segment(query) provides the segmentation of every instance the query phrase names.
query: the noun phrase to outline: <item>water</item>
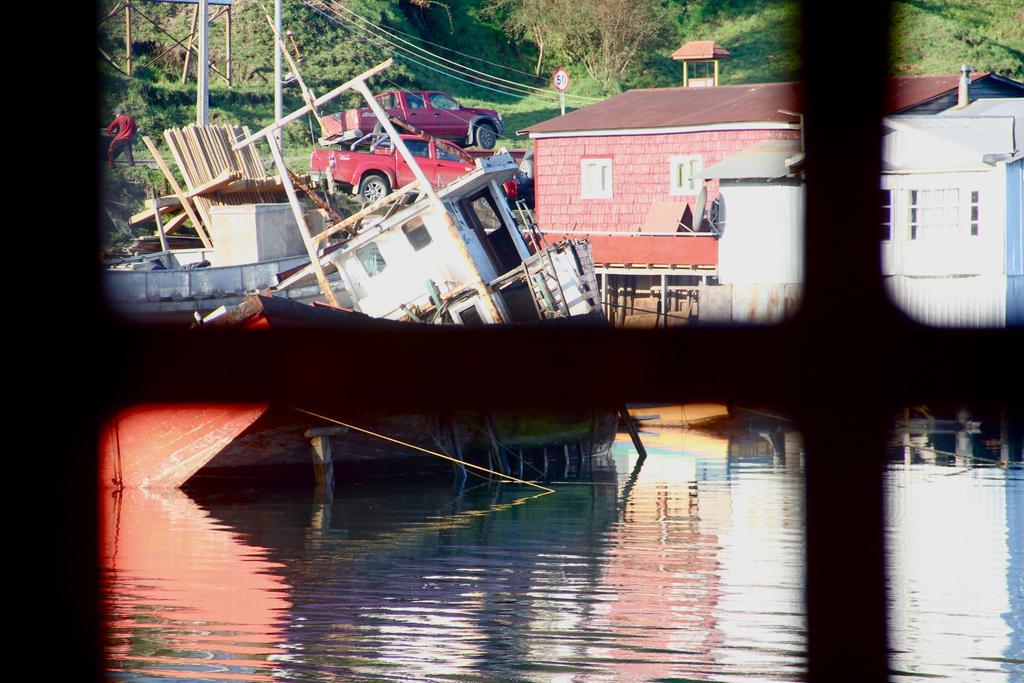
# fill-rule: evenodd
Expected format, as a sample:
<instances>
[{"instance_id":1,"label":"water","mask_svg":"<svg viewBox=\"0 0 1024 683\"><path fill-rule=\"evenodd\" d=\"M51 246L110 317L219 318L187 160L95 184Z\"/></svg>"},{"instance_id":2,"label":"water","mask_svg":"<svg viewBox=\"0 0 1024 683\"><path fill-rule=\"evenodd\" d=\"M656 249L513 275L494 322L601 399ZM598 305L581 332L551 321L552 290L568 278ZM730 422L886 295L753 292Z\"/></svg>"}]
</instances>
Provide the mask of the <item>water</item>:
<instances>
[{"instance_id":1,"label":"water","mask_svg":"<svg viewBox=\"0 0 1024 683\"><path fill-rule=\"evenodd\" d=\"M445 481L338 486L332 501L317 500L309 489L235 488L229 494L129 493L108 502L104 563L109 677L114 680L589 681L655 680L784 681L804 678L806 630L802 593L803 547L802 464L798 452L772 457L769 443L736 443L684 431L644 437L650 453L638 476L632 476L636 458L628 439L614 446L617 480L601 484L563 484L550 496L522 486L483 484L455 496ZM1019 469L967 468L894 464L889 474L893 667L911 680L934 676L956 680L1021 681L1024 542L1021 496L1024 474Z\"/></svg>"}]
</instances>

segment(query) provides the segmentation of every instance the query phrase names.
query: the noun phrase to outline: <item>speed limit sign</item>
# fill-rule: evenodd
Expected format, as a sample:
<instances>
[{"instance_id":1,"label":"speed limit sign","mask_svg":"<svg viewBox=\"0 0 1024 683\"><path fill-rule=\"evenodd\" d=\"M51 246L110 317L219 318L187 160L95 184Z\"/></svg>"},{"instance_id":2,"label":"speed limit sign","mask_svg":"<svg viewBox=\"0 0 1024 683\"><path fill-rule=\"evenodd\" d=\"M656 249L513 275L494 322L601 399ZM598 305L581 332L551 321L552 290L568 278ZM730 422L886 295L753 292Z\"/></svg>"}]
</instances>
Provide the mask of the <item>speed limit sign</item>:
<instances>
[{"instance_id":1,"label":"speed limit sign","mask_svg":"<svg viewBox=\"0 0 1024 683\"><path fill-rule=\"evenodd\" d=\"M564 93L568 88L570 81L569 75L567 71L564 67L559 67L554 73L552 79L553 85L559 92Z\"/></svg>"}]
</instances>

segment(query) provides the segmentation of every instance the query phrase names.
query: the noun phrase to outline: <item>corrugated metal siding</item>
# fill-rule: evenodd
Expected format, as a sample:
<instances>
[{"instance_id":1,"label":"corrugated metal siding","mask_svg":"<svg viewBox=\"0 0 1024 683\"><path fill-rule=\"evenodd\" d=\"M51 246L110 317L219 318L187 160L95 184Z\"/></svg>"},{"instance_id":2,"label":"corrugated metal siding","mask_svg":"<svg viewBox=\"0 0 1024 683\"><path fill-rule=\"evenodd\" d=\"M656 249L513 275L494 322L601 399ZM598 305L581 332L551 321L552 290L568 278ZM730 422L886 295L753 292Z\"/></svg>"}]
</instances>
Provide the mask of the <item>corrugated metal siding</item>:
<instances>
[{"instance_id":1,"label":"corrugated metal siding","mask_svg":"<svg viewBox=\"0 0 1024 683\"><path fill-rule=\"evenodd\" d=\"M1024 160L1019 160L1006 166L1006 257L1005 272L1009 275L1024 275Z\"/></svg>"},{"instance_id":2,"label":"corrugated metal siding","mask_svg":"<svg viewBox=\"0 0 1024 683\"><path fill-rule=\"evenodd\" d=\"M700 155L705 168L760 141L774 139L799 139L799 131L775 130L752 130L648 135L539 139L535 141L536 211L539 226L546 231L594 230L605 231L634 231L641 225L654 201L688 203L693 209L694 197L670 195L670 157L677 155ZM581 161L586 156L612 159L613 195L610 199L582 199L580 183ZM709 200L717 195L718 181L709 183Z\"/></svg>"},{"instance_id":3,"label":"corrugated metal siding","mask_svg":"<svg viewBox=\"0 0 1024 683\"><path fill-rule=\"evenodd\" d=\"M1012 275L1007 278L1006 301L1006 326L1024 327L1024 275Z\"/></svg>"},{"instance_id":4,"label":"corrugated metal siding","mask_svg":"<svg viewBox=\"0 0 1024 683\"><path fill-rule=\"evenodd\" d=\"M911 277L895 275L886 278L886 286L891 298L910 318L928 325L947 327L1003 327L1006 322L1007 290L1007 277L999 275L952 277Z\"/></svg>"}]
</instances>

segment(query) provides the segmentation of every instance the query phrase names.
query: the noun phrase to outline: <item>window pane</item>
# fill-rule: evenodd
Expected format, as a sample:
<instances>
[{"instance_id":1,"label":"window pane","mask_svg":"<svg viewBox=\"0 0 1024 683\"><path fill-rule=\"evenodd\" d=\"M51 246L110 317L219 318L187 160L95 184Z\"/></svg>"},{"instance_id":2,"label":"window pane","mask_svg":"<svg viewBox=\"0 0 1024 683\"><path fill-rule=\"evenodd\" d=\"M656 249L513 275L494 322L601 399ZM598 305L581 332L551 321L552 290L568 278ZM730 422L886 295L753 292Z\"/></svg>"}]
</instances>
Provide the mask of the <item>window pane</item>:
<instances>
[{"instance_id":1,"label":"window pane","mask_svg":"<svg viewBox=\"0 0 1024 683\"><path fill-rule=\"evenodd\" d=\"M405 139L404 141L411 154L414 156L422 158L429 158L429 142L422 140L417 140Z\"/></svg>"},{"instance_id":2,"label":"window pane","mask_svg":"<svg viewBox=\"0 0 1024 683\"><path fill-rule=\"evenodd\" d=\"M356 250L356 255L366 272L371 277L377 275L383 271L387 265L376 244L371 243L361 248Z\"/></svg>"},{"instance_id":3,"label":"window pane","mask_svg":"<svg viewBox=\"0 0 1024 683\"><path fill-rule=\"evenodd\" d=\"M439 93L431 93L429 96L432 107L449 110L459 110L459 105L446 95Z\"/></svg>"},{"instance_id":4,"label":"window pane","mask_svg":"<svg viewBox=\"0 0 1024 683\"><path fill-rule=\"evenodd\" d=\"M412 246L414 250L418 251L431 243L432 239L422 219L414 218L403 226L403 231L406 235L409 242Z\"/></svg>"}]
</instances>

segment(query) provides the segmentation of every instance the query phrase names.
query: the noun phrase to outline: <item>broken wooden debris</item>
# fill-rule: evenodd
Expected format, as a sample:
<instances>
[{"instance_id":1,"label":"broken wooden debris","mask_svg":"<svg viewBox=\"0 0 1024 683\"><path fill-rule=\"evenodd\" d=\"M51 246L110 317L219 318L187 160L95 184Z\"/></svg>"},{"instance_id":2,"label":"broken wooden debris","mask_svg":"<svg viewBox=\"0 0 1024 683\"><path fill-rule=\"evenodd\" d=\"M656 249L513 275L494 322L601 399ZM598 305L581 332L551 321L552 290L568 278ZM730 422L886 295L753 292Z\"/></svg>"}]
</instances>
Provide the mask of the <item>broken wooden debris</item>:
<instances>
[{"instance_id":1,"label":"broken wooden debris","mask_svg":"<svg viewBox=\"0 0 1024 683\"><path fill-rule=\"evenodd\" d=\"M212 245L202 224L190 205L189 200L182 191L176 180L164 161L158 149L151 139L147 136L143 136L143 141L156 161L175 194L188 216L197 232L204 246L212 249Z\"/></svg>"}]
</instances>

